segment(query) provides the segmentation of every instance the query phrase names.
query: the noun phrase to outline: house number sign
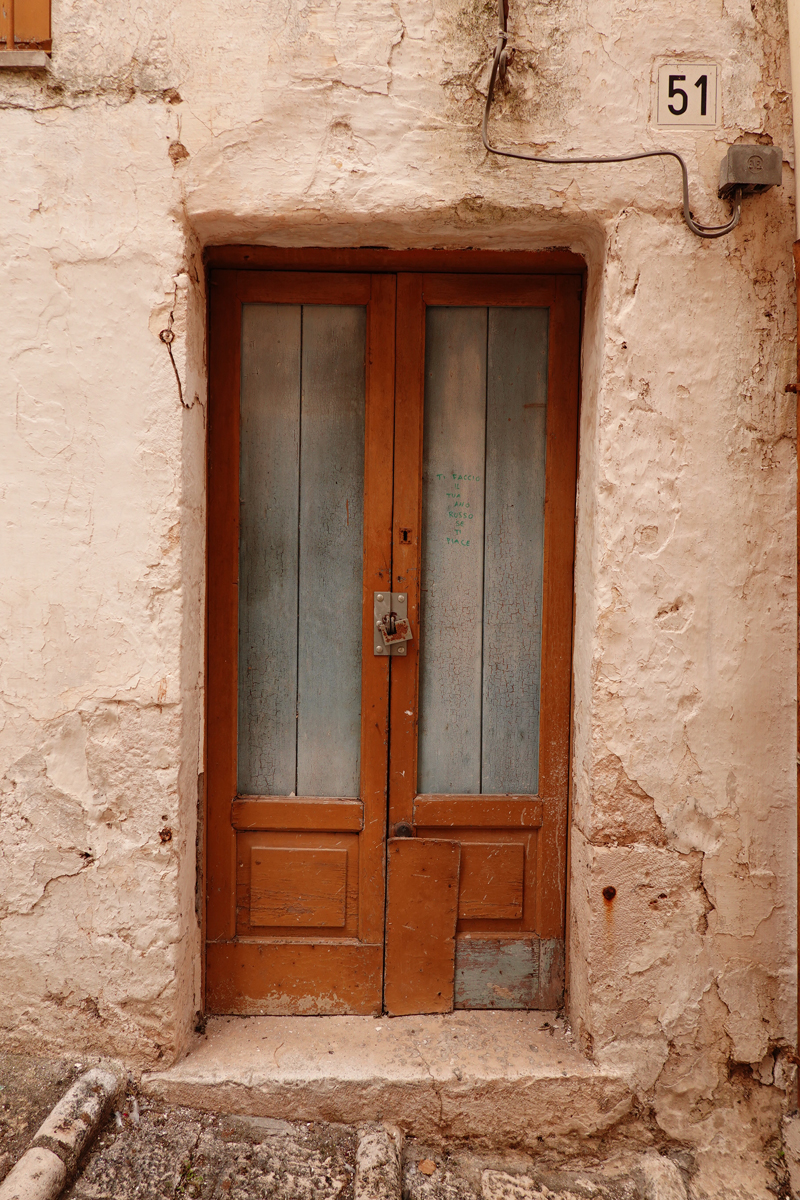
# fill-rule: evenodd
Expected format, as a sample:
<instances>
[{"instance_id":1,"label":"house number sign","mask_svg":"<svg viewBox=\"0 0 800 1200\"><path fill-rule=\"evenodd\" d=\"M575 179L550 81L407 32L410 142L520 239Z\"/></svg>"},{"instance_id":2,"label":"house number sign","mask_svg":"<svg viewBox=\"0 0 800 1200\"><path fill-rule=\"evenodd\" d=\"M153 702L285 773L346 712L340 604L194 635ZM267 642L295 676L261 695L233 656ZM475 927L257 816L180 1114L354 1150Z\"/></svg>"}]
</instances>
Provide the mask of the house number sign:
<instances>
[{"instance_id":1,"label":"house number sign","mask_svg":"<svg viewBox=\"0 0 800 1200\"><path fill-rule=\"evenodd\" d=\"M715 126L718 122L718 68L717 64L701 63L673 62L660 65L658 74L657 125L662 126Z\"/></svg>"}]
</instances>

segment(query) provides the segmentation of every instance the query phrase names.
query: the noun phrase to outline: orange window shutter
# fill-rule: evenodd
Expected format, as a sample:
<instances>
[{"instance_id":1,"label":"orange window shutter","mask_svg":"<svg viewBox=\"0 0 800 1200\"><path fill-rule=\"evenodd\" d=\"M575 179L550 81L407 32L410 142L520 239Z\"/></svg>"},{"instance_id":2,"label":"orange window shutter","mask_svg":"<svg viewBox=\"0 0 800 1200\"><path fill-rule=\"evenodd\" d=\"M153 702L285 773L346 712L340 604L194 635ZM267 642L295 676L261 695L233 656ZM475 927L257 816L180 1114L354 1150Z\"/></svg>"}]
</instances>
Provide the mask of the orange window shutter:
<instances>
[{"instance_id":1,"label":"orange window shutter","mask_svg":"<svg viewBox=\"0 0 800 1200\"><path fill-rule=\"evenodd\" d=\"M50 19L50 0L13 0L14 10L14 41L17 48L32 46L49 49L51 36ZM4 6L8 4L10 0L1 0Z\"/></svg>"}]
</instances>

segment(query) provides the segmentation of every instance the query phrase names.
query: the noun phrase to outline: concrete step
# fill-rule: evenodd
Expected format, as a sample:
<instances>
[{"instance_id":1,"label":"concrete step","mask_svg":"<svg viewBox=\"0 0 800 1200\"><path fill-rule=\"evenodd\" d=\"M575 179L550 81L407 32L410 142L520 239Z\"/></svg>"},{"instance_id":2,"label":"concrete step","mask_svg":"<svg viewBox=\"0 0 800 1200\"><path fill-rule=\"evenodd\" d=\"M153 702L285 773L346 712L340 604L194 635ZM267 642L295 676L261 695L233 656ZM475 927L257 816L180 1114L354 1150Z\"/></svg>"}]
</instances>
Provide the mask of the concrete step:
<instances>
[{"instance_id":1,"label":"concrete step","mask_svg":"<svg viewBox=\"0 0 800 1200\"><path fill-rule=\"evenodd\" d=\"M421 1139L469 1138L487 1146L534 1145L539 1137L599 1134L614 1125L629 1111L633 1098L623 1073L597 1067L582 1056L568 1030L555 1014L542 1012L461 1011L446 1015L391 1018L351 1017L221 1017L209 1019L206 1035L197 1038L186 1058L169 1069L144 1075L142 1090L167 1102L210 1111L243 1114L293 1121L388 1122Z\"/></svg>"}]
</instances>

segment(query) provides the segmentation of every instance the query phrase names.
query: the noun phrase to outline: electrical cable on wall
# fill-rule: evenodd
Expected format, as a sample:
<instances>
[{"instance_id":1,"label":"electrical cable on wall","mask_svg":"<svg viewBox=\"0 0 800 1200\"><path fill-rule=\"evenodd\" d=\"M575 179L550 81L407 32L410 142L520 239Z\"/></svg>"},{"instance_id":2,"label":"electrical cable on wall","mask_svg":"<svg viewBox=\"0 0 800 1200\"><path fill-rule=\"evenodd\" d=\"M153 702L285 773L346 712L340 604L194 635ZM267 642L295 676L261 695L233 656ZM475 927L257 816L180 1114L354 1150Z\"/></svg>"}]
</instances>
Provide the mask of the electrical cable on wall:
<instances>
[{"instance_id":1,"label":"electrical cable on wall","mask_svg":"<svg viewBox=\"0 0 800 1200\"><path fill-rule=\"evenodd\" d=\"M618 163L660 157L670 157L678 162L682 175L682 207L684 219L690 230L699 237L710 239L721 237L729 233L738 225L741 215L741 206L744 184L732 188L733 211L730 220L724 224L716 226L702 224L694 219L689 206L689 192L688 169L682 156L675 151L663 149L612 156L553 157L528 154L499 148L490 143L488 133L489 119L498 75L504 78L508 62L507 0L498 0L498 12L500 25L484 110L482 125L482 141L487 151L498 156L545 164L558 165Z\"/></svg>"}]
</instances>

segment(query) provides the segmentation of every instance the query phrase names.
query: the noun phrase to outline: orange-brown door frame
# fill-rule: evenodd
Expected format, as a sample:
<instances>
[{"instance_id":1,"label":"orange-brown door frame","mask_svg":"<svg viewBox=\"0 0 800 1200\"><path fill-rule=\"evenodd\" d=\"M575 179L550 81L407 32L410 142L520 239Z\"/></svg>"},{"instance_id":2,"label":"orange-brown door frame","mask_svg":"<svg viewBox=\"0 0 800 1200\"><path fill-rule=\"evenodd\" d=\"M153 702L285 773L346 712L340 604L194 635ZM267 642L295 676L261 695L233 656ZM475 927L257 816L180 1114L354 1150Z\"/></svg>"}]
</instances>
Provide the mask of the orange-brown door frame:
<instances>
[{"instance_id":1,"label":"orange-brown door frame","mask_svg":"<svg viewBox=\"0 0 800 1200\"><path fill-rule=\"evenodd\" d=\"M579 363L580 283L585 263L576 255L560 251L543 253L476 251L291 250L259 247L211 247L206 254L209 284L209 386L212 397L227 394L227 405L209 404L208 511L206 811L205 847L224 847L216 865L206 864L208 950L227 945L234 927L235 844L230 825L231 804L235 801L238 532L238 391L234 397L230 380L240 378L240 325L235 304L225 303L223 276L236 280L242 296L263 297L262 272L297 272L297 302L312 302L308 288L311 272L371 273L370 300L374 314L383 311L382 347L374 336L369 340L367 368L376 403L367 413L367 445L375 448L365 465L365 489L393 458L391 406L395 388L394 341L387 354L385 317L397 272L398 319L396 429L398 456L408 467L416 457L417 470L404 484L397 471L393 522L390 501L373 490L374 521L365 526L364 644L372 645L372 592L385 586L394 554L394 587L398 590L416 575L416 589L408 588L412 621L418 614L418 537L409 541L401 530L420 528L421 493L418 481L421 461L425 302L446 304L450 275L549 274L558 299L551 309L550 362L560 367L551 373L549 404L555 399L552 388L570 392L576 400L562 430L548 422L547 488L575 490L576 457L551 455L552 440L564 435L575 447ZM537 925L563 934L565 917L566 846L572 605L559 616L547 585L544 621L564 625L562 650L553 666L559 680L549 694L563 716L561 733L542 740L542 779L558 780L560 819L550 896L537 897ZM381 707L388 699L388 661L376 659L368 665L365 655L362 760L386 752L388 710L381 720ZM393 683L392 707L396 744L416 756L416 651ZM385 874L362 859L360 890L371 902L374 919L360 908L359 939L376 961L364 974L374 983L379 937L375 920L382 920ZM546 531L545 562L560 577L565 569L572 578L574 506L566 528L562 517ZM383 812L373 811L364 832L372 844L386 845L386 780L383 776ZM340 1011L376 1011L370 982L360 995L347 998ZM440 288L423 294L423 274L438 275ZM362 776L362 791L377 794L379 782ZM236 966L223 953L219 966L233 978ZM259 970L256 946L249 953L247 970ZM398 710L409 687L414 689L414 703ZM220 1011L219 998L207 991L206 1005ZM303 966L289 955L283 973ZM399 821L407 806L402 800L391 816ZM376 687L372 681L376 668L385 682ZM326 302L344 303L341 292ZM543 675L543 710L547 683ZM234 1005L227 1011L247 1011Z\"/></svg>"}]
</instances>

